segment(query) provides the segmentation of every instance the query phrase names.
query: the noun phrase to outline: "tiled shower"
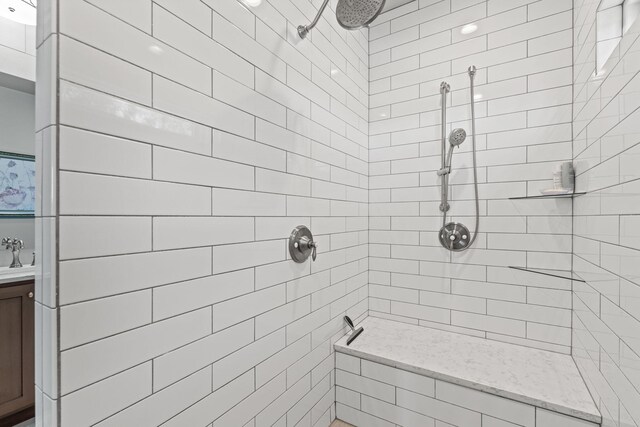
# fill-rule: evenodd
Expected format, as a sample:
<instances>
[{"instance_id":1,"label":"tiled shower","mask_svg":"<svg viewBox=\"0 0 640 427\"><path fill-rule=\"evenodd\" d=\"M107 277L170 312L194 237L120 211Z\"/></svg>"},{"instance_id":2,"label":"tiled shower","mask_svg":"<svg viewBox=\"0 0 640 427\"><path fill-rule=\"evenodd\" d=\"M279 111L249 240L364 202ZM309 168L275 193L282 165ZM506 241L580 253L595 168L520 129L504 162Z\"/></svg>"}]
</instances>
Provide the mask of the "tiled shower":
<instances>
[{"instance_id":1,"label":"tiled shower","mask_svg":"<svg viewBox=\"0 0 640 427\"><path fill-rule=\"evenodd\" d=\"M335 0L304 41L295 28L314 19L322 0L43 0L38 3L36 101L36 158L38 163L36 313L36 425L41 426L93 426L326 427L341 416L336 401L336 352L333 345L349 331L342 318L347 315L358 324L368 316L572 357L606 426L640 426L640 225L638 85L640 21L622 34L600 69L595 58L602 51L597 22L604 5L594 0L391 0L369 28L348 32L335 21ZM470 102L475 102L480 212L479 238L467 252L448 252L437 242L440 222L441 81L450 83L446 129L471 129ZM474 209L471 145L469 139L455 150L449 218L472 226ZM289 234L298 225L308 225L318 245L318 260L295 263L288 252ZM538 198L552 184L552 173L563 162L573 162L576 174L576 197ZM477 66L475 100L470 98L467 68ZM437 418L432 426L449 426Z\"/></svg>"},{"instance_id":2,"label":"tiled shower","mask_svg":"<svg viewBox=\"0 0 640 427\"><path fill-rule=\"evenodd\" d=\"M549 186L550 174L558 164L571 159L572 63L572 1L509 2L412 2L391 12L386 23L379 19L370 31L371 86L370 103L370 313L477 336L569 353L571 342L571 282L515 270L509 266L562 270L571 270L572 199L542 200L512 200L508 198L535 195ZM479 192L481 221L479 237L471 250L459 253L443 251L436 237L441 225L439 177L434 173L440 163L440 82L445 79L451 86L448 117L450 127L470 129L468 66L478 67L476 98ZM471 225L474 212L470 143L462 143L456 156L451 180L452 218ZM469 24L478 28L469 33Z\"/></svg>"}]
</instances>

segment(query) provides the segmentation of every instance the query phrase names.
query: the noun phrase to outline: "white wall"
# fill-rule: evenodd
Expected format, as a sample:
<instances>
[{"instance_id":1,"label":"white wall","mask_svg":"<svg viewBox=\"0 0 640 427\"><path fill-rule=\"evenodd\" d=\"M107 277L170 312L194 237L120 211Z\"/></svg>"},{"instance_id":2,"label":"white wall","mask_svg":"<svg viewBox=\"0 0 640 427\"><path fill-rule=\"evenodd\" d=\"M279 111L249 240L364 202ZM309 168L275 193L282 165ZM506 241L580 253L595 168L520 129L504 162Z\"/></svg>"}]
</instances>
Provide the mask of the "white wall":
<instances>
[{"instance_id":1,"label":"white wall","mask_svg":"<svg viewBox=\"0 0 640 427\"><path fill-rule=\"evenodd\" d=\"M36 27L18 23L0 16L0 72L29 81L35 81L36 57L35 47Z\"/></svg>"},{"instance_id":2,"label":"white wall","mask_svg":"<svg viewBox=\"0 0 640 427\"><path fill-rule=\"evenodd\" d=\"M560 162L571 159L571 90L572 2L568 0L518 1L421 0L409 3L382 15L370 29L370 283L370 314L508 342L569 353L571 342L571 281L510 270L507 266L571 270L571 199L508 201L509 197L538 195L540 189L551 187L551 174ZM442 224L439 207L440 189L436 171L440 166L440 84L444 79L451 84L447 129L462 127L470 133L469 82L467 68L472 64L478 67L477 136L480 190L480 233L477 241L468 252L451 254L439 245L437 234ZM450 217L474 229L474 210L470 147L470 137L454 154ZM463 25L475 23L478 31L467 35L460 33Z\"/></svg>"},{"instance_id":3,"label":"white wall","mask_svg":"<svg viewBox=\"0 0 640 427\"><path fill-rule=\"evenodd\" d=\"M603 425L626 427L640 425L640 377L637 370L640 365L640 242L639 236L640 192L638 162L640 158L640 78L637 58L640 51L640 22L636 21L604 67L607 71L595 77L595 24L598 1L577 0L575 4L574 61L574 156L578 174L577 181L578 189L589 193L574 202L574 269L587 283L575 283L573 297L574 316L573 355L603 417Z\"/></svg>"},{"instance_id":4,"label":"white wall","mask_svg":"<svg viewBox=\"0 0 640 427\"><path fill-rule=\"evenodd\" d=\"M0 151L20 154L35 155L35 99L34 95L6 88L0 86ZM0 217L0 237L15 237L23 240L25 245L20 258L24 265L30 264L32 260L32 253L35 249L35 227L33 218L4 218ZM0 267L9 266L13 258L11 252L2 247L0 251Z\"/></svg>"},{"instance_id":5,"label":"white wall","mask_svg":"<svg viewBox=\"0 0 640 427\"><path fill-rule=\"evenodd\" d=\"M35 128L35 99L34 95L2 87L0 87L0 151L20 154L31 155L35 154L34 132Z\"/></svg>"},{"instance_id":6,"label":"white wall","mask_svg":"<svg viewBox=\"0 0 640 427\"><path fill-rule=\"evenodd\" d=\"M362 317L367 311L368 209L368 58L366 32L344 32L328 12L307 41L300 41L294 27L313 19L317 5L307 1L265 0L256 9L246 8L235 0L114 2L110 0L63 0L39 6L42 32L38 53L38 117L43 187L39 224L45 256L39 291L40 333L39 373L40 425L135 425L294 426L327 426L334 417L333 341L345 333L342 316ZM319 243L318 261L297 264L288 259L287 239L294 226L308 224ZM55 88L59 86L59 119L56 123ZM60 27L56 29L55 10L58 5ZM58 63L60 75L48 75Z\"/></svg>"},{"instance_id":7,"label":"white wall","mask_svg":"<svg viewBox=\"0 0 640 427\"><path fill-rule=\"evenodd\" d=\"M32 83L35 79L35 37L36 27L25 25L0 17L0 84L32 91ZM0 151L31 155L35 154L35 138L34 134L35 124L35 99L33 93L27 93L0 86ZM26 265L32 262L32 253L35 249L35 227L33 219L14 219L0 218L0 237L14 237L22 239L25 243L25 247L22 252L21 261ZM13 258L10 251L1 250L0 255L0 266L9 266Z\"/></svg>"}]
</instances>

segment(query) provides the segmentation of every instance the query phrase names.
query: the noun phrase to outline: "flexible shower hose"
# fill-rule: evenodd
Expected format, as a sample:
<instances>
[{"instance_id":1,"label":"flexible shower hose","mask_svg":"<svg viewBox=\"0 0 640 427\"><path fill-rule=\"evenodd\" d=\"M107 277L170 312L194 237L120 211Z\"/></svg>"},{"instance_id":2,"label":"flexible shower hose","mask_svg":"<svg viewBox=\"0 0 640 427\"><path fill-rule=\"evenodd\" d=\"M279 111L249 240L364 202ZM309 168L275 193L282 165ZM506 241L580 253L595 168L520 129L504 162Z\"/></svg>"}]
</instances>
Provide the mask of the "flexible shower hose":
<instances>
[{"instance_id":1,"label":"flexible shower hose","mask_svg":"<svg viewBox=\"0 0 640 427\"><path fill-rule=\"evenodd\" d=\"M466 247L465 250L469 248L475 241L477 237L479 229L479 220L480 216L479 203L479 194L477 172L476 137L475 99L475 86L474 82L476 71L475 65L468 68L470 79L471 112L472 120L472 147L473 169L474 180L475 200L475 207L476 211L475 220L475 227L472 239Z\"/></svg>"}]
</instances>

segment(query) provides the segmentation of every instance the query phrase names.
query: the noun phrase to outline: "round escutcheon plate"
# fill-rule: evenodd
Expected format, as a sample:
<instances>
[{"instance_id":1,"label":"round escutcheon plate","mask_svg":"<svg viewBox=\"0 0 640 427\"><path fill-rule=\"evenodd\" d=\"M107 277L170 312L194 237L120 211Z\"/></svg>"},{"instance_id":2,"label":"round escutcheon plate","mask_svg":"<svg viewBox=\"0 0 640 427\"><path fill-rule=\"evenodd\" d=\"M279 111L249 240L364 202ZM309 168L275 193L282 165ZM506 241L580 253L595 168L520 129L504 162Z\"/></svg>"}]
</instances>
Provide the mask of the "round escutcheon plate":
<instances>
[{"instance_id":1,"label":"round escutcheon plate","mask_svg":"<svg viewBox=\"0 0 640 427\"><path fill-rule=\"evenodd\" d=\"M451 251L461 251L467 248L470 242L471 235L467 227L459 223L451 222L442 227L439 233L439 240L443 247Z\"/></svg>"},{"instance_id":2,"label":"round escutcheon plate","mask_svg":"<svg viewBox=\"0 0 640 427\"><path fill-rule=\"evenodd\" d=\"M298 263L302 263L306 261L313 252L313 248L309 246L309 242L313 242L313 236L310 230L305 226L302 225L295 228L292 232L289 239L289 251L292 259Z\"/></svg>"}]
</instances>

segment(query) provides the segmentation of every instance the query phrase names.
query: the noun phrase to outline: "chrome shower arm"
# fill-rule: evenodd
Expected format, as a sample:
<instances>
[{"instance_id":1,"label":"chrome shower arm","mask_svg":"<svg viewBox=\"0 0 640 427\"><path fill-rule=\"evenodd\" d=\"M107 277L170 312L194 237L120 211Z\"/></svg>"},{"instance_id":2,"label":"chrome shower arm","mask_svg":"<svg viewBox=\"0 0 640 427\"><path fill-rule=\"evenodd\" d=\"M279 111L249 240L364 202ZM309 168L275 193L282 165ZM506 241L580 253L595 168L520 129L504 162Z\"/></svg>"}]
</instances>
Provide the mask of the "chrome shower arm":
<instances>
[{"instance_id":1,"label":"chrome shower arm","mask_svg":"<svg viewBox=\"0 0 640 427\"><path fill-rule=\"evenodd\" d=\"M297 30L299 35L302 39L305 39L310 31L316 26L329 1L330 0L325 0L319 10L316 16L312 22L306 26L302 25L298 26Z\"/></svg>"}]
</instances>

